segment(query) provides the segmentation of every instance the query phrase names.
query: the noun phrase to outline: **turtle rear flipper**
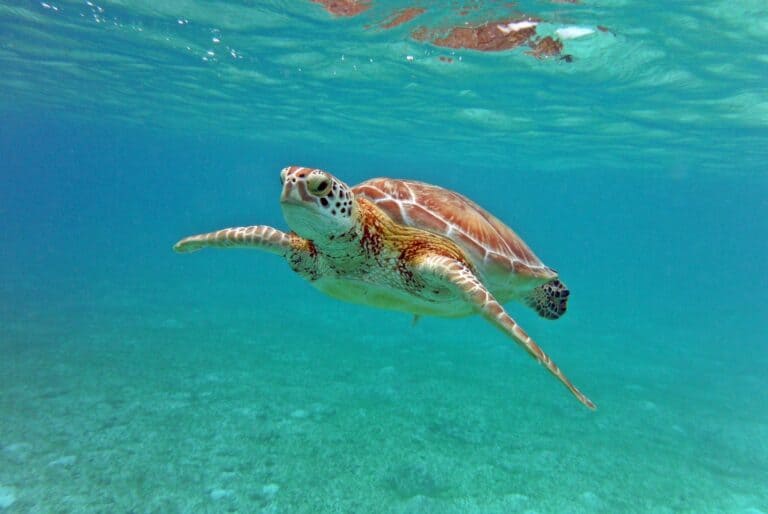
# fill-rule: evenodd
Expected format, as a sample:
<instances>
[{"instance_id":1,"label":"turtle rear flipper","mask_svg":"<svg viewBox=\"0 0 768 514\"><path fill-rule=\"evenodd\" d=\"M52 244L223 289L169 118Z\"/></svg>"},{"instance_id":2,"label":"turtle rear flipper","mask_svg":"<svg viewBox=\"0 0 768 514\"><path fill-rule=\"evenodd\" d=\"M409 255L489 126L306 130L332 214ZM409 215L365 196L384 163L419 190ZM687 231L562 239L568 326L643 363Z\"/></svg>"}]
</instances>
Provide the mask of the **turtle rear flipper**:
<instances>
[{"instance_id":1,"label":"turtle rear flipper","mask_svg":"<svg viewBox=\"0 0 768 514\"><path fill-rule=\"evenodd\" d=\"M451 258L439 255L426 255L421 262L416 265L415 269L423 279L440 281L445 285L453 288L467 302L472 305L483 317L510 337L529 354L541 364L565 386L581 403L593 410L597 409L595 404L576 387L542 349L537 344L504 309L488 290L464 263ZM567 292L561 282L557 283Z\"/></svg>"},{"instance_id":2,"label":"turtle rear flipper","mask_svg":"<svg viewBox=\"0 0 768 514\"><path fill-rule=\"evenodd\" d=\"M527 296L525 300L528 305L538 312L539 315L547 319L557 319L565 313L570 292L566 286L558 278L537 287Z\"/></svg>"}]
</instances>

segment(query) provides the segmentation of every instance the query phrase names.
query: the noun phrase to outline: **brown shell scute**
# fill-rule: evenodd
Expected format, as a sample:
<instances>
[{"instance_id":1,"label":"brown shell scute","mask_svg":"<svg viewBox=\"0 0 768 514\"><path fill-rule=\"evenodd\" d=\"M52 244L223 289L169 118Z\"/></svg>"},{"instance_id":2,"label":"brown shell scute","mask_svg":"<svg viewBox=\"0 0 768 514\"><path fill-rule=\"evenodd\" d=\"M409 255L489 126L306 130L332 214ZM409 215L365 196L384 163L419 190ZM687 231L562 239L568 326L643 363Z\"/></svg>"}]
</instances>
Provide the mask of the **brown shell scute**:
<instances>
[{"instance_id":1,"label":"brown shell scute","mask_svg":"<svg viewBox=\"0 0 768 514\"><path fill-rule=\"evenodd\" d=\"M543 278L555 277L556 273L544 265L515 232L498 219L469 199L457 193L434 185L413 181L384 178L374 178L352 188L354 193L368 199L382 209L396 222L430 231L450 238L467 252L479 268L489 271L513 272Z\"/></svg>"}]
</instances>

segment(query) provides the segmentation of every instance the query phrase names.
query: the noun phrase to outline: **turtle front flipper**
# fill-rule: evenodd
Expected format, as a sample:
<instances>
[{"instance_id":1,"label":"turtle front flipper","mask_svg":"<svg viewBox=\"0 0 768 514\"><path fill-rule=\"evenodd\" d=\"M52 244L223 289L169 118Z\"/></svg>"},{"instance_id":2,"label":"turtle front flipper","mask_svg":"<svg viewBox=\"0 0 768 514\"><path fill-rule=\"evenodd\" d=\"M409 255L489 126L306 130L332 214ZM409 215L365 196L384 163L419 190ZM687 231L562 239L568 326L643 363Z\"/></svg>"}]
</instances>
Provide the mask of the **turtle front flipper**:
<instances>
[{"instance_id":1,"label":"turtle front flipper","mask_svg":"<svg viewBox=\"0 0 768 514\"><path fill-rule=\"evenodd\" d=\"M431 282L435 280L439 284L454 289L466 301L472 304L483 317L509 336L539 362L543 365L583 404L593 410L597 407L566 377L558 367L517 323L509 316L501 305L467 266L458 260L438 255L431 255L423 259L417 267L426 281Z\"/></svg>"},{"instance_id":2,"label":"turtle front flipper","mask_svg":"<svg viewBox=\"0 0 768 514\"><path fill-rule=\"evenodd\" d=\"M306 240L292 233L286 233L268 226L247 226L222 229L218 231L186 237L175 244L173 250L179 253L190 253L207 247L228 248L254 248L285 256L291 251L299 250L311 244Z\"/></svg>"}]
</instances>

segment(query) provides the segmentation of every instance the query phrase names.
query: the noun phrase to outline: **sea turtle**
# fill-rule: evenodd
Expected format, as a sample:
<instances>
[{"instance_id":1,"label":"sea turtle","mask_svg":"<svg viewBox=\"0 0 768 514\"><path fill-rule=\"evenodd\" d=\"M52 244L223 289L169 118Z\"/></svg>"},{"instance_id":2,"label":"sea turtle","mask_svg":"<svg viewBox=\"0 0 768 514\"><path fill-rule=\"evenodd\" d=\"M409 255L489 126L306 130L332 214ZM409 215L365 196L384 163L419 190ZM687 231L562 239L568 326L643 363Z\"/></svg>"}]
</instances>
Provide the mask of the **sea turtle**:
<instances>
[{"instance_id":1,"label":"sea turtle","mask_svg":"<svg viewBox=\"0 0 768 514\"><path fill-rule=\"evenodd\" d=\"M514 231L466 197L440 187L416 181L375 177L352 188L326 171L290 165L280 172L282 191L280 200L285 220L292 231L287 233L268 226L252 226L229 228L181 239L174 247L177 252L186 253L209 247L241 247L262 249L283 256L293 269L318 289L332 297L346 301L422 315L457 317L478 313L508 335L563 383L580 402L593 410L596 406L577 389L544 352L506 312L501 304L513 299L525 302L545 318L554 319L565 313L569 292L554 270L544 265Z\"/></svg>"}]
</instances>

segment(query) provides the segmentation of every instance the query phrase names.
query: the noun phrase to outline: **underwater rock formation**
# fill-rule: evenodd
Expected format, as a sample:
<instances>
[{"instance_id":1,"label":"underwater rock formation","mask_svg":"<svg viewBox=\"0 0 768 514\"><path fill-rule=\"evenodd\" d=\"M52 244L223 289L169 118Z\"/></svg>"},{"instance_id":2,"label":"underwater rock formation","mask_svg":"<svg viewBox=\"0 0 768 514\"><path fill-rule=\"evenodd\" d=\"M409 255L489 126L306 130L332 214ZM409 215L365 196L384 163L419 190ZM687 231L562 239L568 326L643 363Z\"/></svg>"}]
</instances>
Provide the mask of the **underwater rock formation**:
<instances>
[{"instance_id":1,"label":"underwater rock formation","mask_svg":"<svg viewBox=\"0 0 768 514\"><path fill-rule=\"evenodd\" d=\"M558 56L562 53L563 46L562 42L551 37L550 35L532 43L532 50L528 53L533 56L539 58Z\"/></svg>"},{"instance_id":2,"label":"underwater rock formation","mask_svg":"<svg viewBox=\"0 0 768 514\"><path fill-rule=\"evenodd\" d=\"M460 48L477 50L486 52L508 50L524 44L536 34L537 21L528 19L526 20L507 20L487 22L475 27L453 27L445 37L433 37L431 43L437 46L459 49Z\"/></svg>"},{"instance_id":3,"label":"underwater rock formation","mask_svg":"<svg viewBox=\"0 0 768 514\"><path fill-rule=\"evenodd\" d=\"M411 32L411 39L418 42L427 42L439 47L455 49L464 49L485 52L496 52L510 50L527 44L533 49L525 53L538 59L562 55L563 43L558 39L548 36L536 40L537 26L542 20L534 17L519 14L515 17L492 21L479 22L473 25L469 23L444 29L434 29L424 26L418 27ZM372 7L371 0L310 0L324 6L327 11L337 17L349 17L356 16ZM381 28L388 30L405 24L426 12L425 8L412 6L395 11L380 24ZM464 16L477 9L477 5L463 6L457 14ZM451 57L439 56L440 62L452 62Z\"/></svg>"},{"instance_id":4,"label":"underwater rock formation","mask_svg":"<svg viewBox=\"0 0 768 514\"><path fill-rule=\"evenodd\" d=\"M399 11L393 14L388 21L385 22L380 26L385 29L389 29L394 28L410 21L427 11L423 8L410 7Z\"/></svg>"},{"instance_id":5,"label":"underwater rock formation","mask_svg":"<svg viewBox=\"0 0 768 514\"><path fill-rule=\"evenodd\" d=\"M371 4L369 0L309 0L315 3L321 4L327 11L335 16L344 17L351 17L356 16L370 8Z\"/></svg>"}]
</instances>

